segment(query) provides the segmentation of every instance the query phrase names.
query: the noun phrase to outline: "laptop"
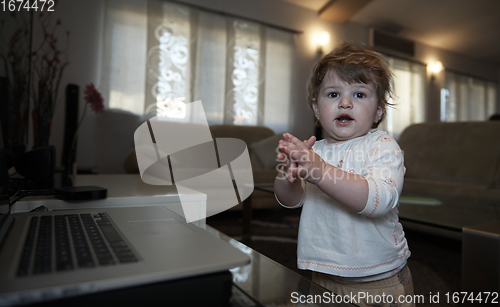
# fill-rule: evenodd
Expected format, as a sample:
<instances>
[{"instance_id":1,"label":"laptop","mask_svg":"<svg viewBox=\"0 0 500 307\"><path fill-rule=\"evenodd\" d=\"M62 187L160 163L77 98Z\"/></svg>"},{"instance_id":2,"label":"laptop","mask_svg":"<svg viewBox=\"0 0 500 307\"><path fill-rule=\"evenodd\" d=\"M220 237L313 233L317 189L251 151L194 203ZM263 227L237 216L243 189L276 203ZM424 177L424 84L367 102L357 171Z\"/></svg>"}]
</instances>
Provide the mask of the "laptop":
<instances>
[{"instance_id":1,"label":"laptop","mask_svg":"<svg viewBox=\"0 0 500 307\"><path fill-rule=\"evenodd\" d=\"M202 229L187 223L181 217L164 207L132 207L124 208L53 211L11 214L12 224L2 243L0 254L0 305L12 305L36 302L98 292L222 271L249 263L251 258L247 255Z\"/></svg>"},{"instance_id":2,"label":"laptop","mask_svg":"<svg viewBox=\"0 0 500 307\"><path fill-rule=\"evenodd\" d=\"M126 288L224 271L250 262L249 256L204 230L186 222L184 218L162 206L136 207L68 210L20 213L0 215L0 306L45 302L57 299ZM0 192L5 196L5 184Z\"/></svg>"}]
</instances>

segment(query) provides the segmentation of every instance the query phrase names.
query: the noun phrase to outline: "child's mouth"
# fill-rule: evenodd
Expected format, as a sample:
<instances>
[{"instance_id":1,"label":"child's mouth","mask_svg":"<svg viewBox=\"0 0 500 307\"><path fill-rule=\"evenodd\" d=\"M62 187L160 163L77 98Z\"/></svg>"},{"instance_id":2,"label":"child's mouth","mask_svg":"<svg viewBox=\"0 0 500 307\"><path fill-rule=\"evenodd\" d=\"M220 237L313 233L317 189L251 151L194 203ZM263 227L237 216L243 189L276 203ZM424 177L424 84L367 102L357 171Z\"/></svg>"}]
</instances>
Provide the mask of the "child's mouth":
<instances>
[{"instance_id":1,"label":"child's mouth","mask_svg":"<svg viewBox=\"0 0 500 307\"><path fill-rule=\"evenodd\" d=\"M338 123L338 124L343 125L345 125L349 123L353 120L350 116L346 115L342 115L337 118L336 119Z\"/></svg>"}]
</instances>

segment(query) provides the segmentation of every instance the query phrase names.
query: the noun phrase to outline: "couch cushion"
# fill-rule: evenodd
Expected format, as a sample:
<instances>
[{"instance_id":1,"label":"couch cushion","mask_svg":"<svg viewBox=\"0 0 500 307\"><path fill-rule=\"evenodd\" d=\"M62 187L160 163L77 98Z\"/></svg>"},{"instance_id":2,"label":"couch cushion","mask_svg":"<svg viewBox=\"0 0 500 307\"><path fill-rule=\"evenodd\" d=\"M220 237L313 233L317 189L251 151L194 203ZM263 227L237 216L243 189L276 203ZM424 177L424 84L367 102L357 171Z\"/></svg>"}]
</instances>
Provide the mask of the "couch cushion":
<instances>
[{"instance_id":1,"label":"couch cushion","mask_svg":"<svg viewBox=\"0 0 500 307\"><path fill-rule=\"evenodd\" d=\"M252 144L256 143L269 137L274 136L274 132L269 128L262 126L248 126L226 125L213 125L209 127L213 138L235 138L243 140L247 145L251 159L251 164L253 169L262 169L263 167L261 162L256 160L252 152Z\"/></svg>"},{"instance_id":2,"label":"couch cushion","mask_svg":"<svg viewBox=\"0 0 500 307\"><path fill-rule=\"evenodd\" d=\"M251 145L251 160L256 162L251 166L260 169L274 169L278 163L277 159L277 155L278 141L283 137L279 134L274 135L261 141L255 143Z\"/></svg>"},{"instance_id":3,"label":"couch cushion","mask_svg":"<svg viewBox=\"0 0 500 307\"><path fill-rule=\"evenodd\" d=\"M482 184L492 187L495 182L495 175L500 152L500 122L461 122L459 123L428 123L413 125L405 129L398 141L404 152L405 164L407 169L406 178L417 178L430 180L460 182L474 184Z\"/></svg>"},{"instance_id":4,"label":"couch cushion","mask_svg":"<svg viewBox=\"0 0 500 307\"><path fill-rule=\"evenodd\" d=\"M248 126L226 125L213 125L209 127L213 138L237 138L242 140L246 143L248 148L254 143L274 135L274 131L269 128L262 126Z\"/></svg>"},{"instance_id":5,"label":"couch cushion","mask_svg":"<svg viewBox=\"0 0 500 307\"><path fill-rule=\"evenodd\" d=\"M278 175L278 171L275 169L254 169L253 172L254 185L265 184L270 184L274 183L274 181L277 175Z\"/></svg>"}]
</instances>

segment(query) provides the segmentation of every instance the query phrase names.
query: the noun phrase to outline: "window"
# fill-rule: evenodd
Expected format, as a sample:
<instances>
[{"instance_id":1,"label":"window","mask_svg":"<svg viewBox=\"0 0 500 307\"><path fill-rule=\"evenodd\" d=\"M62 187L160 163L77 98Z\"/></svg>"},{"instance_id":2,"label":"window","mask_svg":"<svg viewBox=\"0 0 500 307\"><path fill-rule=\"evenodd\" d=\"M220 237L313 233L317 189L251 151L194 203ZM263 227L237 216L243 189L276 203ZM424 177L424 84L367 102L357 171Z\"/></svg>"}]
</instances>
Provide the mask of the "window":
<instances>
[{"instance_id":1,"label":"window","mask_svg":"<svg viewBox=\"0 0 500 307\"><path fill-rule=\"evenodd\" d=\"M109 82L109 106L148 116L160 116L172 121L195 122L200 120L200 110L194 110L188 102L201 100L208 124L266 125L278 133L288 130L293 55L293 33L266 26L258 23L208 12L187 6L165 1L148 1L141 16L135 16L135 24L140 23L147 39L138 37L140 31L135 30L135 35L122 21L129 20L124 16L130 13L130 9L114 3L122 1L111 0L107 7L114 13L106 13L112 20L106 21L107 29L117 28L121 31L128 31L126 35L116 35L116 31L109 31L109 41L113 44L108 53L113 66L105 72L113 82ZM120 48L124 44L144 44L144 49L128 53ZM117 78L126 65L128 78ZM131 61L144 63L142 67L128 67ZM133 87L135 92L142 92L142 96L130 95ZM135 58L144 58L140 62Z\"/></svg>"},{"instance_id":2,"label":"window","mask_svg":"<svg viewBox=\"0 0 500 307\"><path fill-rule=\"evenodd\" d=\"M381 125L381 129L386 131L392 136L397 139L406 127L412 124L424 122L426 110L425 99L425 87L426 69L424 65L409 61L392 57L387 57L389 61L389 67L394 75L393 81L394 97L390 102L395 104L394 108L388 107L386 119Z\"/></svg>"},{"instance_id":3,"label":"window","mask_svg":"<svg viewBox=\"0 0 500 307\"><path fill-rule=\"evenodd\" d=\"M100 87L109 108L115 108L125 110L137 114L142 114L144 109L145 81L146 51L146 42L147 36L146 27L147 23L146 14L146 6L144 2L132 0L124 0L122 1L107 1L105 15L105 29L103 45L103 55Z\"/></svg>"},{"instance_id":4,"label":"window","mask_svg":"<svg viewBox=\"0 0 500 307\"><path fill-rule=\"evenodd\" d=\"M445 87L442 91L441 100L441 120L446 122L467 121L482 121L486 120L495 113L496 94L496 82L484 80L452 72L446 71L445 76Z\"/></svg>"}]
</instances>

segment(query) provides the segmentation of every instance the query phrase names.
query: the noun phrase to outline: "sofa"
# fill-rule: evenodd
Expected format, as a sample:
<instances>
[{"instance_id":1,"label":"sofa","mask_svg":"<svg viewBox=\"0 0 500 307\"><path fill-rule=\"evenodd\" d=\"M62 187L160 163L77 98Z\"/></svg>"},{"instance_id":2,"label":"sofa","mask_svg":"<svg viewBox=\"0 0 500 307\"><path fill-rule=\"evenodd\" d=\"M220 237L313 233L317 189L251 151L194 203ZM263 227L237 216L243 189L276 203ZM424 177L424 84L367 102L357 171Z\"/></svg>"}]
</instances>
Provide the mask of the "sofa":
<instances>
[{"instance_id":1,"label":"sofa","mask_svg":"<svg viewBox=\"0 0 500 307\"><path fill-rule=\"evenodd\" d=\"M262 126L246 126L224 125L213 125L209 127L213 138L235 138L243 140L247 145L249 151L252 168L253 177L255 186L260 185L272 185L277 174L276 167L278 163L276 160L276 149L281 135L277 135L269 128ZM254 189L252 196L251 204L252 209L280 209L281 207L277 202L273 193L266 192ZM127 173L139 173L135 152L133 149L125 159L123 167ZM242 210L242 205L240 204L230 209L233 210Z\"/></svg>"},{"instance_id":2,"label":"sofa","mask_svg":"<svg viewBox=\"0 0 500 307\"><path fill-rule=\"evenodd\" d=\"M405 164L406 168L405 180L399 209L401 217L416 221L423 221L431 224L458 229L468 226L475 225L500 219L500 121L490 121L488 122L426 123L411 125L404 130L398 141L404 153ZM419 204L411 201L403 201L407 197L430 198L438 202Z\"/></svg>"},{"instance_id":3,"label":"sofa","mask_svg":"<svg viewBox=\"0 0 500 307\"><path fill-rule=\"evenodd\" d=\"M263 185L272 185L278 173L276 167L278 163L276 160L276 149L281 135L277 135L269 128L262 126L246 126L224 125L211 125L210 129L213 138L237 138L243 140L247 145L249 151L254 182L254 186ZM251 202L252 209L280 209L281 207L277 202L273 193L263 191L254 189ZM241 209L241 204L231 209Z\"/></svg>"}]
</instances>

